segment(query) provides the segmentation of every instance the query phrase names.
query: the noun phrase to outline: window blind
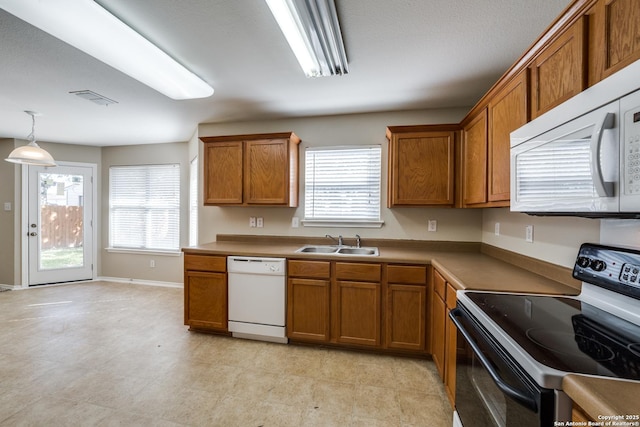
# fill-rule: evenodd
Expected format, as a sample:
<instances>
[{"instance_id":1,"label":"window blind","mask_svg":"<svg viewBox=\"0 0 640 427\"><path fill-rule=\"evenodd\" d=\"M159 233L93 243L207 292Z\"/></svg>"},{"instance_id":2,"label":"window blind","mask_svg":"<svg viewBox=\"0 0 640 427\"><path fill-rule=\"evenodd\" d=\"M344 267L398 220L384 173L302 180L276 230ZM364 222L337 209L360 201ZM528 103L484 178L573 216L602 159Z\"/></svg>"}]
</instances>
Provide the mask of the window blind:
<instances>
[{"instance_id":1,"label":"window blind","mask_svg":"<svg viewBox=\"0 0 640 427\"><path fill-rule=\"evenodd\" d=\"M110 247L126 249L179 251L180 195L180 169L178 164L160 165L116 166L110 167Z\"/></svg>"},{"instance_id":2,"label":"window blind","mask_svg":"<svg viewBox=\"0 0 640 427\"><path fill-rule=\"evenodd\" d=\"M189 215L189 245L192 246L197 245L198 241L198 164L198 158L197 156L190 162L190 175L189 198L189 206L190 210Z\"/></svg>"},{"instance_id":3,"label":"window blind","mask_svg":"<svg viewBox=\"0 0 640 427\"><path fill-rule=\"evenodd\" d=\"M377 146L352 147L309 148L306 152L305 159L305 220L341 220L380 221L380 187L381 165L381 146Z\"/></svg>"}]
</instances>

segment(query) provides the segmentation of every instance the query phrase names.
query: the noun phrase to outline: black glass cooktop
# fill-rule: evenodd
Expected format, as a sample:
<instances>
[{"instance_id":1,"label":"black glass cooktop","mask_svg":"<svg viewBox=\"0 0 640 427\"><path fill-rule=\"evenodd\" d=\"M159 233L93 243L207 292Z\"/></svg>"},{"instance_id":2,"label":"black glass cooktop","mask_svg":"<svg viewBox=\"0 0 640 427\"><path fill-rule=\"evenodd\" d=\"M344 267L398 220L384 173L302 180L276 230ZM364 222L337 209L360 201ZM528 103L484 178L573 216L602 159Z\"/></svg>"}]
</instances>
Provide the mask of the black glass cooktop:
<instances>
[{"instance_id":1,"label":"black glass cooktop","mask_svg":"<svg viewBox=\"0 0 640 427\"><path fill-rule=\"evenodd\" d=\"M590 305L575 299L563 297L467 292L467 296L528 353L539 362L550 367L563 371L640 380L640 327Z\"/></svg>"}]
</instances>

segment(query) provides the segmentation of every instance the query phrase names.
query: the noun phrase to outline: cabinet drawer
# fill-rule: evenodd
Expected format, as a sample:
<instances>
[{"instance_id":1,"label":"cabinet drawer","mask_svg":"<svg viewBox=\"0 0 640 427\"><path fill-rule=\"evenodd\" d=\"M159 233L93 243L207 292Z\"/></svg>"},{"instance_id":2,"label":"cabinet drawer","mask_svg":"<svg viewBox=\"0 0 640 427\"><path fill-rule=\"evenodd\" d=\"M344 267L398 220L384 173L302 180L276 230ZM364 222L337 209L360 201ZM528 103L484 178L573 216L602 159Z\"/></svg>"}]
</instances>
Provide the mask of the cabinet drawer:
<instances>
[{"instance_id":1,"label":"cabinet drawer","mask_svg":"<svg viewBox=\"0 0 640 427\"><path fill-rule=\"evenodd\" d=\"M379 282L381 277L381 264L352 263L336 262L336 278L339 280L351 280L375 282Z\"/></svg>"},{"instance_id":2,"label":"cabinet drawer","mask_svg":"<svg viewBox=\"0 0 640 427\"><path fill-rule=\"evenodd\" d=\"M433 280L434 290L437 295L443 300L441 301L445 301L446 295L445 296L446 288L446 281L442 275L436 270L433 270Z\"/></svg>"},{"instance_id":3,"label":"cabinet drawer","mask_svg":"<svg viewBox=\"0 0 640 427\"><path fill-rule=\"evenodd\" d=\"M457 298L456 293L456 289L449 283L447 283L446 290L446 304L449 309L452 309L456 307Z\"/></svg>"},{"instance_id":4,"label":"cabinet drawer","mask_svg":"<svg viewBox=\"0 0 640 427\"><path fill-rule=\"evenodd\" d=\"M389 265L387 269L388 281L390 283L417 284L426 284L426 266L409 266Z\"/></svg>"},{"instance_id":5,"label":"cabinet drawer","mask_svg":"<svg viewBox=\"0 0 640 427\"><path fill-rule=\"evenodd\" d=\"M330 262L326 261L312 261L292 260L288 260L288 276L293 277L322 278L328 279L330 276Z\"/></svg>"},{"instance_id":6,"label":"cabinet drawer","mask_svg":"<svg viewBox=\"0 0 640 427\"><path fill-rule=\"evenodd\" d=\"M185 270L209 271L216 272L226 272L226 257L222 256L200 255L184 255L184 266Z\"/></svg>"}]
</instances>

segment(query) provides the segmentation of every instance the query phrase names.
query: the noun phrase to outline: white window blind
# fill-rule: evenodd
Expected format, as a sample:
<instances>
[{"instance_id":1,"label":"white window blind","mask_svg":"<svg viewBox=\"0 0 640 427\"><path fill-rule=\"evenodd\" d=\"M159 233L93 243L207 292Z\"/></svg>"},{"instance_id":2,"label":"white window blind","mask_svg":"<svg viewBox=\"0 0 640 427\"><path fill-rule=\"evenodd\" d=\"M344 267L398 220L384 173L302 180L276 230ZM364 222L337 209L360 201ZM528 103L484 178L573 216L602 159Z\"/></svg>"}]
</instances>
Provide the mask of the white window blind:
<instances>
[{"instance_id":1,"label":"white window blind","mask_svg":"<svg viewBox=\"0 0 640 427\"><path fill-rule=\"evenodd\" d=\"M371 146L353 147L307 148L305 159L305 221L318 220L330 222L380 222L380 200L381 146Z\"/></svg>"},{"instance_id":2,"label":"white window blind","mask_svg":"<svg viewBox=\"0 0 640 427\"><path fill-rule=\"evenodd\" d=\"M197 156L190 162L190 175L189 198L189 205L190 209L189 216L189 245L192 246L197 245L198 241L198 164L198 158Z\"/></svg>"},{"instance_id":3,"label":"white window blind","mask_svg":"<svg viewBox=\"0 0 640 427\"><path fill-rule=\"evenodd\" d=\"M160 165L114 166L110 168L110 248L146 250L175 251L179 250L180 199L180 169L178 164Z\"/></svg>"}]
</instances>

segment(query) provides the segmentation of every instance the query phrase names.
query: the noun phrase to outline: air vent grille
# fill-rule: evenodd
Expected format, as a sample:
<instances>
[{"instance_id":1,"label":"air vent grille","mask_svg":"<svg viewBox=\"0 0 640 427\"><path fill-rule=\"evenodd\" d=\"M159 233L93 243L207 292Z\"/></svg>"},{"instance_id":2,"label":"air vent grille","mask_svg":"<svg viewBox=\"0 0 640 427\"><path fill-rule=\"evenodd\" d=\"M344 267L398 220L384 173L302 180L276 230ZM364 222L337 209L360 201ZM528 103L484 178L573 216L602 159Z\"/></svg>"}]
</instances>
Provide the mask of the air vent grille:
<instances>
[{"instance_id":1,"label":"air vent grille","mask_svg":"<svg viewBox=\"0 0 640 427\"><path fill-rule=\"evenodd\" d=\"M68 93L70 93L99 105L103 105L108 106L108 105L117 103L117 101L113 100L89 90L82 90L78 91L72 91Z\"/></svg>"}]
</instances>

